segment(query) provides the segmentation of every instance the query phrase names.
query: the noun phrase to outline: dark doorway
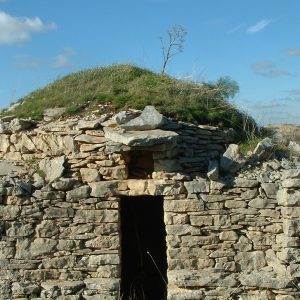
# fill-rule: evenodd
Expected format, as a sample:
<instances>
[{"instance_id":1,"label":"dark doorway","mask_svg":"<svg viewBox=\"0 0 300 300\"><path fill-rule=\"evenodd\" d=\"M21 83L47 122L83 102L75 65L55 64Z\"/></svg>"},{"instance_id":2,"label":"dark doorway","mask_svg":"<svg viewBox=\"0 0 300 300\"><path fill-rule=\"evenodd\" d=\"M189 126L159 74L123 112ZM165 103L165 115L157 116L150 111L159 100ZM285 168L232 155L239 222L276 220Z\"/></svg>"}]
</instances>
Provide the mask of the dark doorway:
<instances>
[{"instance_id":1,"label":"dark doorway","mask_svg":"<svg viewBox=\"0 0 300 300\"><path fill-rule=\"evenodd\" d=\"M136 197L121 197L121 211L122 257L121 290L122 300L159 300L166 299L167 285L167 268L166 245L165 239L166 235L163 214L163 197L157 196L140 196Z\"/></svg>"}]
</instances>

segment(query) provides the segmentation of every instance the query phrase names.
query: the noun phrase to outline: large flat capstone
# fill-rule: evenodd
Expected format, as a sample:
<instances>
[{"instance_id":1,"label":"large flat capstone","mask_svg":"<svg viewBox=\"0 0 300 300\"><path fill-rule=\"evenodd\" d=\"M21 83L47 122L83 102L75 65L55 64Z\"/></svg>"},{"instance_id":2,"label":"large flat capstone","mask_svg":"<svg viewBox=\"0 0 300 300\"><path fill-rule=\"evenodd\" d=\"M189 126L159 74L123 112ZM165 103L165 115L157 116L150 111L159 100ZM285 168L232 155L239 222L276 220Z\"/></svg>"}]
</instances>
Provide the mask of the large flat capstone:
<instances>
[{"instance_id":1,"label":"large flat capstone","mask_svg":"<svg viewBox=\"0 0 300 300\"><path fill-rule=\"evenodd\" d=\"M121 143L130 146L150 146L167 143L173 142L177 138L178 134L174 132L170 131L166 131L158 129L152 130L136 131L114 130L110 128L104 128L105 138L109 139L115 142Z\"/></svg>"}]
</instances>

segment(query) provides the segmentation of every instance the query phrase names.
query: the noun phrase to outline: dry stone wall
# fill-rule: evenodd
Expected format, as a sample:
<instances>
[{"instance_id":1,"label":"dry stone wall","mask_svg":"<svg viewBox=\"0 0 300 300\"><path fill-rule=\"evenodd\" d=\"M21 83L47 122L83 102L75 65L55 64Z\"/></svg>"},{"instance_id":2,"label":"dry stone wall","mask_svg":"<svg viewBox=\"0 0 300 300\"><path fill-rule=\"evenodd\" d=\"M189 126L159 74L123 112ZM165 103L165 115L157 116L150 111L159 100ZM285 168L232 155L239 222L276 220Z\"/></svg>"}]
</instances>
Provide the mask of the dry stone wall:
<instances>
[{"instance_id":1,"label":"dry stone wall","mask_svg":"<svg viewBox=\"0 0 300 300\"><path fill-rule=\"evenodd\" d=\"M299 249L300 223L299 219L300 205L300 166L287 161L267 163L256 169L247 170L236 177L229 176L214 182L205 178L209 161L218 159L223 152L228 141L228 134L211 127L200 127L189 124L168 122L158 115L154 118L159 126L150 127L146 118L135 120L138 113L127 113L122 116L87 120L72 119L37 125L29 131L30 121L5 120L0 127L0 217L0 299L119 299L121 274L120 213L120 200L122 196L160 195L164 196L164 216L166 231L168 270L168 299L299 299L300 255ZM143 168L138 171L146 173L140 178L133 178L136 166L130 163L139 152L144 154L136 163ZM129 130L121 127L131 121ZM139 125L144 127L142 132L138 130Z\"/></svg>"}]
</instances>

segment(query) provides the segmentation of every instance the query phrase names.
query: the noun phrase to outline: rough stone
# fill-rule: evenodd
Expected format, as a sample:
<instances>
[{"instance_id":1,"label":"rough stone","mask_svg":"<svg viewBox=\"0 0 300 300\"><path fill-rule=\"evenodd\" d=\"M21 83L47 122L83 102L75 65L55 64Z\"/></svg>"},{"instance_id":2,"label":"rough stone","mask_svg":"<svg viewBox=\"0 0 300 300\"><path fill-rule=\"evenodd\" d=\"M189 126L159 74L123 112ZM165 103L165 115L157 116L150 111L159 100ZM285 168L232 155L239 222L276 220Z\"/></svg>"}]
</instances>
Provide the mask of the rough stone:
<instances>
[{"instance_id":1,"label":"rough stone","mask_svg":"<svg viewBox=\"0 0 300 300\"><path fill-rule=\"evenodd\" d=\"M178 136L178 134L174 132L170 131L166 131L159 129L152 130L136 131L112 130L114 129L104 128L106 138L118 143L124 144L129 146L142 147L148 147L163 144L167 144L175 141Z\"/></svg>"},{"instance_id":2,"label":"rough stone","mask_svg":"<svg viewBox=\"0 0 300 300\"><path fill-rule=\"evenodd\" d=\"M64 166L65 160L65 156L60 156L62 157L59 157L51 159L47 158L41 161L39 164L40 169L44 172L46 181L51 182L61 177L65 169Z\"/></svg>"},{"instance_id":3,"label":"rough stone","mask_svg":"<svg viewBox=\"0 0 300 300\"><path fill-rule=\"evenodd\" d=\"M131 120L126 123L121 125L122 128L126 130L149 130L161 128L169 121L152 106L146 106L142 112L141 115Z\"/></svg>"},{"instance_id":4,"label":"rough stone","mask_svg":"<svg viewBox=\"0 0 300 300\"><path fill-rule=\"evenodd\" d=\"M225 152L221 158L220 163L220 167L223 172L233 174L239 170L240 170L243 165L244 165L246 160L245 159L242 155L239 150L239 146L235 144L230 144Z\"/></svg>"}]
</instances>

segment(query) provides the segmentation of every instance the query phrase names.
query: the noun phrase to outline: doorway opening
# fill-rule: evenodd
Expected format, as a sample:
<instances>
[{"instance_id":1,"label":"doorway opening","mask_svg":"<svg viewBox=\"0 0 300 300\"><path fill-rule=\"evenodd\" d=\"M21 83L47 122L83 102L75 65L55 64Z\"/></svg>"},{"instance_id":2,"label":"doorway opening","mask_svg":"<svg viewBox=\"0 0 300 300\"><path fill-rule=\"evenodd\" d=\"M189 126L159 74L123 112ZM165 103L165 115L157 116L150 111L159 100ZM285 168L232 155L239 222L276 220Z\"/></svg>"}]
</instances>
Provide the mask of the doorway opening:
<instances>
[{"instance_id":1,"label":"doorway opening","mask_svg":"<svg viewBox=\"0 0 300 300\"><path fill-rule=\"evenodd\" d=\"M147 179L152 178L152 173L154 170L154 166L153 153L150 151L146 151L140 150L138 151L131 151L130 154L130 160L128 168L129 170L129 179Z\"/></svg>"},{"instance_id":2,"label":"doorway opening","mask_svg":"<svg viewBox=\"0 0 300 300\"><path fill-rule=\"evenodd\" d=\"M121 197L121 249L122 254L121 259L121 290L122 300L165 300L167 291L167 266L166 243L166 234L163 213L163 196L137 196L133 197Z\"/></svg>"}]
</instances>

